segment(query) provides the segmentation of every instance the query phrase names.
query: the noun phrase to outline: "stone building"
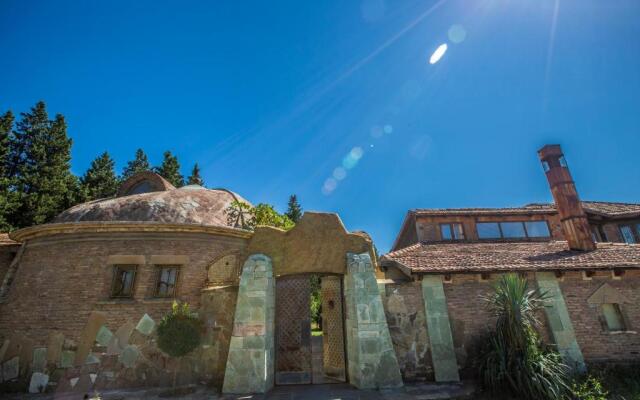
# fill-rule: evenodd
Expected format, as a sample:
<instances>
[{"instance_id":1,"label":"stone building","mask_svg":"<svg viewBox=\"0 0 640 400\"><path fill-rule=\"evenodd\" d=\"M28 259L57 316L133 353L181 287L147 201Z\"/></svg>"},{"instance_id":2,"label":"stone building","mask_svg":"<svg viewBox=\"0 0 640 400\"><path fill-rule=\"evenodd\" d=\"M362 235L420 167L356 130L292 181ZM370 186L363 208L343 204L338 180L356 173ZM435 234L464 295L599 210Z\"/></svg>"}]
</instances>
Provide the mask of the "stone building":
<instances>
[{"instance_id":1,"label":"stone building","mask_svg":"<svg viewBox=\"0 0 640 400\"><path fill-rule=\"evenodd\" d=\"M472 372L473 351L494 325L480 298L492 289L492 283L500 274L517 272L528 277L530 284L548 291L553 302L547 307L542 336L548 343L553 343L569 363L582 370L586 364L604 362L640 362L640 258L640 214L640 204L580 201L563 155L559 146L545 146L539 153L555 202L551 204L532 204L514 208L418 209L408 211L391 252L381 257L380 264L387 278L384 299L390 331L404 379L456 380Z\"/></svg>"},{"instance_id":2,"label":"stone building","mask_svg":"<svg viewBox=\"0 0 640 400\"><path fill-rule=\"evenodd\" d=\"M554 296L546 312L543 339L556 345L566 360L579 369L592 362L639 362L640 340L636 332L640 319L640 245L630 243L639 240L640 204L580 202L559 146L547 146L539 153L554 196L554 204L532 204L518 208L410 210L391 252L378 260L368 234L347 232L336 214L307 212L289 232L259 225L254 231L240 230L225 211L235 201L247 201L229 190L187 186L177 189L155 173L141 173L124 182L116 197L80 204L60 214L52 223L31 227L0 236L0 390L88 391L120 387L165 385L177 369L180 383L204 383L231 393L265 392L275 385L345 381L359 388L397 387L410 380L457 381L469 373L477 342L493 325L478 297L491 291L491 283L499 274L519 272ZM189 303L203 322L201 346L179 364L157 348L156 326L175 300ZM310 274L320 275L323 323L321 353L317 355L310 332Z\"/></svg>"},{"instance_id":3,"label":"stone building","mask_svg":"<svg viewBox=\"0 0 640 400\"><path fill-rule=\"evenodd\" d=\"M362 388L398 386L403 384L386 322L377 280L379 273L371 241L366 234L349 234L336 214L306 213L294 228L286 232L272 227L258 227L252 232L235 227L226 211L234 201L247 201L229 190L187 186L178 189L156 174L147 171L125 181L115 197L77 205L59 215L52 223L26 228L0 237L0 353L2 390L88 391L120 387L167 385L177 367L180 383L205 383L232 393L266 392L275 384L309 383L326 380L345 381ZM156 325L176 300L189 303L204 323L201 346L179 364L157 348ZM319 364L314 371L310 326L310 274L320 275L325 326Z\"/></svg>"}]
</instances>

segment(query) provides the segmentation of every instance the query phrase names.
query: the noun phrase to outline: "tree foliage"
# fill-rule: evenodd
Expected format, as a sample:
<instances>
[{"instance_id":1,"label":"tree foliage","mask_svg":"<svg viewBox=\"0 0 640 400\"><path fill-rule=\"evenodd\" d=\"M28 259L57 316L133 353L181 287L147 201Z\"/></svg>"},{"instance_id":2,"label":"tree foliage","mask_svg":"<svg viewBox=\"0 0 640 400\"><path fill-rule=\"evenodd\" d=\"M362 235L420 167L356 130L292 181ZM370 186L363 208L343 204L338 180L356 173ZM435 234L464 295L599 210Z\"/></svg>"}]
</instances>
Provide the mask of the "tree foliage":
<instances>
[{"instance_id":1,"label":"tree foliage","mask_svg":"<svg viewBox=\"0 0 640 400\"><path fill-rule=\"evenodd\" d=\"M297 223L302 216L302 208L297 199L297 196L294 194L290 196L288 203L288 208L285 214L289 219L295 223Z\"/></svg>"},{"instance_id":2,"label":"tree foliage","mask_svg":"<svg viewBox=\"0 0 640 400\"><path fill-rule=\"evenodd\" d=\"M138 173L151 170L150 165L147 156L143 150L139 148L136 151L134 160L129 161L125 167L122 174L121 178L123 181L133 176Z\"/></svg>"},{"instance_id":3,"label":"tree foliage","mask_svg":"<svg viewBox=\"0 0 640 400\"><path fill-rule=\"evenodd\" d=\"M205 185L204 181L200 174L200 169L198 165L198 163L195 163L190 176L188 178L187 184L190 185L196 185L203 186L204 188Z\"/></svg>"},{"instance_id":4,"label":"tree foliage","mask_svg":"<svg viewBox=\"0 0 640 400\"><path fill-rule=\"evenodd\" d=\"M93 200L103 198L113 197L117 193L118 187L118 179L115 173L115 162L107 152L104 153L92 161L90 166L81 179L81 187L86 200Z\"/></svg>"},{"instance_id":5,"label":"tree foliage","mask_svg":"<svg viewBox=\"0 0 640 400\"><path fill-rule=\"evenodd\" d=\"M244 202L234 201L225 211L227 218L227 224L230 226L251 230L260 225L276 227L287 230L291 228L296 224L285 215L279 213L270 205L265 203L261 203L253 207Z\"/></svg>"},{"instance_id":6,"label":"tree foliage","mask_svg":"<svg viewBox=\"0 0 640 400\"><path fill-rule=\"evenodd\" d=\"M10 191L10 187L12 179L9 173L10 151L10 141L14 120L14 116L11 111L7 111L4 115L0 116L0 232L8 231L12 228L8 220L15 206L15 199Z\"/></svg>"},{"instance_id":7,"label":"tree foliage","mask_svg":"<svg viewBox=\"0 0 640 400\"><path fill-rule=\"evenodd\" d=\"M158 325L157 331L158 337L158 345L161 350L172 357L182 357L188 354L197 348L200 343L201 320L191 311L189 305L185 303L180 304L174 301L171 311L164 316Z\"/></svg>"},{"instance_id":8,"label":"tree foliage","mask_svg":"<svg viewBox=\"0 0 640 400\"><path fill-rule=\"evenodd\" d=\"M61 211L76 203L79 197L78 180L70 171L71 148L72 142L67 135L67 127L63 116L58 113L53 120L49 119L44 102L39 102L27 113L22 113L16 128L13 132L10 149L9 175L13 177L12 189L16 199L17 207L10 217L10 224L17 227L23 227L47 222Z\"/></svg>"},{"instance_id":9,"label":"tree foliage","mask_svg":"<svg viewBox=\"0 0 640 400\"><path fill-rule=\"evenodd\" d=\"M520 398L536 400L565 399L569 398L570 393L568 369L562 362L558 353L544 347L536 331L540 324L536 316L544 307L547 295L536 290L529 290L526 278L513 274L500 276L492 294L483 298L490 312L496 319L496 329L489 341L480 365L480 376L485 387L496 393L508 391Z\"/></svg>"},{"instance_id":10,"label":"tree foliage","mask_svg":"<svg viewBox=\"0 0 640 400\"><path fill-rule=\"evenodd\" d=\"M177 157L169 151L165 151L163 155L163 160L161 166L155 168L155 172L159 174L177 188L183 186L184 186L184 177L180 173L180 166Z\"/></svg>"}]
</instances>

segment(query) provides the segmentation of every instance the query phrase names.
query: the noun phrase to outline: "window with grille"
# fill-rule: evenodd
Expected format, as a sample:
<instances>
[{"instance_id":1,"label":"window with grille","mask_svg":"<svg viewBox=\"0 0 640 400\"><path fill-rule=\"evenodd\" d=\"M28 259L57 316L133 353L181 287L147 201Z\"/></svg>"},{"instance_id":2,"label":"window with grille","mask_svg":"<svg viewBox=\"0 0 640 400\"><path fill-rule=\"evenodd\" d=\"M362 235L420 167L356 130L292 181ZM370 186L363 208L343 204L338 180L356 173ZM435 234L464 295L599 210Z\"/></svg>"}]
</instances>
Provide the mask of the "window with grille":
<instances>
[{"instance_id":1,"label":"window with grille","mask_svg":"<svg viewBox=\"0 0 640 400\"><path fill-rule=\"evenodd\" d=\"M177 266L164 266L158 267L157 276L157 280L155 296L158 297L174 297L176 290L176 286L179 269Z\"/></svg>"},{"instance_id":2,"label":"window with grille","mask_svg":"<svg viewBox=\"0 0 640 400\"><path fill-rule=\"evenodd\" d=\"M116 298L128 298L133 297L136 269L136 265L116 265L114 268L114 273L111 291L111 297Z\"/></svg>"}]
</instances>

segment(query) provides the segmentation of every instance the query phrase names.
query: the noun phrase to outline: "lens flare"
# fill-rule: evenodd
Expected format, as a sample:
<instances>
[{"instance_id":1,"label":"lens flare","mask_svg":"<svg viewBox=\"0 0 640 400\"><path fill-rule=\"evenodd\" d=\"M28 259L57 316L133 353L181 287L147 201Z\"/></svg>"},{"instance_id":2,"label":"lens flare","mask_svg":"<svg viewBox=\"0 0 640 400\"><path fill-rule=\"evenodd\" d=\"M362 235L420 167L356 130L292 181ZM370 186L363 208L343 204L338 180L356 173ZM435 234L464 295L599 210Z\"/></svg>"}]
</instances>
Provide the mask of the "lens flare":
<instances>
[{"instance_id":1,"label":"lens flare","mask_svg":"<svg viewBox=\"0 0 640 400\"><path fill-rule=\"evenodd\" d=\"M334 178L339 181L344 179L345 178L347 174L346 170L342 167L338 167L336 168L335 168L332 175L333 177Z\"/></svg>"},{"instance_id":2,"label":"lens flare","mask_svg":"<svg viewBox=\"0 0 640 400\"><path fill-rule=\"evenodd\" d=\"M429 60L430 64L434 64L438 62L444 55L446 52L448 47L446 43L443 43L434 51Z\"/></svg>"},{"instance_id":3,"label":"lens flare","mask_svg":"<svg viewBox=\"0 0 640 400\"><path fill-rule=\"evenodd\" d=\"M465 40L466 36L466 31L463 26L458 24L453 24L448 31L448 36L450 41L454 43L460 43Z\"/></svg>"}]
</instances>

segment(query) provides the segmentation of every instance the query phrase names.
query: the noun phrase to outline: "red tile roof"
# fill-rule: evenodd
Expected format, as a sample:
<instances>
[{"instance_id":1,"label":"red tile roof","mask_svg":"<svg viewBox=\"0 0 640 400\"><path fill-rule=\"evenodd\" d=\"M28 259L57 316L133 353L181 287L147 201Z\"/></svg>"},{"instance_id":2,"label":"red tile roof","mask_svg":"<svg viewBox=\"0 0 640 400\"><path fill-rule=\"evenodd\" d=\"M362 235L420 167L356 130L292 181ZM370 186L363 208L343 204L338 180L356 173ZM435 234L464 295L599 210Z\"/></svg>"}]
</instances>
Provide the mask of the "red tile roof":
<instances>
[{"instance_id":1,"label":"red tile roof","mask_svg":"<svg viewBox=\"0 0 640 400\"><path fill-rule=\"evenodd\" d=\"M529 214L545 214L556 213L555 203L533 203L520 207L492 208L459 208L427 209L417 209L411 210L417 215L473 215L518 214L522 215ZM589 201L583 201L582 204L586 212L610 217L633 216L640 215L640 204L636 203L603 202Z\"/></svg>"},{"instance_id":2,"label":"red tile roof","mask_svg":"<svg viewBox=\"0 0 640 400\"><path fill-rule=\"evenodd\" d=\"M493 271L526 271L549 270L602 269L621 267L640 268L640 245L598 243L596 250L587 252L569 250L566 241L551 241L547 242L475 242L419 243L384 255L381 259L381 266L399 266L402 270L418 273L488 272Z\"/></svg>"}]
</instances>

